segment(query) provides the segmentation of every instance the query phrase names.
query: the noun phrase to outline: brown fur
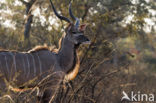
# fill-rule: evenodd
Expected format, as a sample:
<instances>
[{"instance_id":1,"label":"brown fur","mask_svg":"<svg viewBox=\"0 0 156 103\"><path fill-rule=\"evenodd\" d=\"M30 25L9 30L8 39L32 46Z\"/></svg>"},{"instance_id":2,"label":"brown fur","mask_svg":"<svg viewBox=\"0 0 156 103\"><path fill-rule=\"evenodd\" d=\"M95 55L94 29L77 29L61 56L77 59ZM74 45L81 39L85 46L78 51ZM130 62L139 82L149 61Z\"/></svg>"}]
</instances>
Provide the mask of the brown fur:
<instances>
[{"instance_id":1,"label":"brown fur","mask_svg":"<svg viewBox=\"0 0 156 103\"><path fill-rule=\"evenodd\" d=\"M77 61L75 66L74 67L73 69L72 67L72 71L71 71L67 74L65 75L65 79L66 81L70 81L75 79L79 71L80 66L80 62L78 57L77 56Z\"/></svg>"},{"instance_id":2,"label":"brown fur","mask_svg":"<svg viewBox=\"0 0 156 103\"><path fill-rule=\"evenodd\" d=\"M44 50L49 50L51 49L47 46L37 46L32 49L27 52L31 53Z\"/></svg>"},{"instance_id":3,"label":"brown fur","mask_svg":"<svg viewBox=\"0 0 156 103\"><path fill-rule=\"evenodd\" d=\"M50 47L46 46L48 45L41 46L43 45L38 45L40 46L37 46L32 49L28 51L28 53L32 53L44 50L46 50L57 53L59 49L56 49L54 46Z\"/></svg>"},{"instance_id":4,"label":"brown fur","mask_svg":"<svg viewBox=\"0 0 156 103\"><path fill-rule=\"evenodd\" d=\"M55 47L48 47L47 45L41 46L43 45L39 45L35 47L28 51L28 53L31 53L40 51L44 50L55 51ZM9 50L0 48L0 52L19 52L15 50Z\"/></svg>"},{"instance_id":5,"label":"brown fur","mask_svg":"<svg viewBox=\"0 0 156 103\"><path fill-rule=\"evenodd\" d=\"M0 52L18 52L16 50L12 50L0 49Z\"/></svg>"}]
</instances>

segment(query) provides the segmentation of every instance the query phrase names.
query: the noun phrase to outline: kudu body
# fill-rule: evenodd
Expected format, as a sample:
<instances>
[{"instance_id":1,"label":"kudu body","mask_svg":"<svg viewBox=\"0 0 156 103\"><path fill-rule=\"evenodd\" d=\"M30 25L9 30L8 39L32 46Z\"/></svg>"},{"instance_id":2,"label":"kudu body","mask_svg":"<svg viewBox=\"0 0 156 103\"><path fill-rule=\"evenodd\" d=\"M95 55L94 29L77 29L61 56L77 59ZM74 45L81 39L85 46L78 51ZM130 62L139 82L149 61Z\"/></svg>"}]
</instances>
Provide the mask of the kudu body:
<instances>
[{"instance_id":1,"label":"kudu body","mask_svg":"<svg viewBox=\"0 0 156 103\"><path fill-rule=\"evenodd\" d=\"M67 18L59 15L55 9L55 8L52 2L50 1L55 14L59 19L67 21L69 24L68 26L65 30L65 32L61 39L60 46L57 52L54 52L50 50L46 47L38 47L33 49L28 52L23 53L25 52L7 51L0 51L0 89L3 89L8 86L13 90L15 91L22 90L25 88L33 88L38 87L42 92L42 96L40 102L45 103L49 103L51 96L52 96L49 90L49 88L52 89L51 85L56 83L59 84L61 83L61 80L65 80L69 81L74 79L76 76L78 72L79 68L79 61L77 55L77 48L78 48L80 44L87 43L89 42L89 39L83 35L84 29L85 29L85 25L83 25L79 26L79 19L75 18L72 13L71 10L71 5L70 3L69 10L70 15L75 21L76 19L76 23L74 24ZM44 88L48 88L48 89L47 90ZM51 76L54 75L56 76ZM47 78L49 79L44 79ZM53 79L56 78L55 80Z\"/></svg>"}]
</instances>

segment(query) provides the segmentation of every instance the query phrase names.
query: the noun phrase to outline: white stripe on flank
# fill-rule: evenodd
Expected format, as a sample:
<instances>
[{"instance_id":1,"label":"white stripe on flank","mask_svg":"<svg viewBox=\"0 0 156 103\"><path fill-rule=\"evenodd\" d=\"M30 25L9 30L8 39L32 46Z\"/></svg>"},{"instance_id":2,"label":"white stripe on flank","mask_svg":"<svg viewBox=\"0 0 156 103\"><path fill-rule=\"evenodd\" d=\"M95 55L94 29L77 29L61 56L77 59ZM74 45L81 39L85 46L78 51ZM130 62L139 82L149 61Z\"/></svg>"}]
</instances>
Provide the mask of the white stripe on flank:
<instances>
[{"instance_id":1,"label":"white stripe on flank","mask_svg":"<svg viewBox=\"0 0 156 103\"><path fill-rule=\"evenodd\" d=\"M42 74L42 64L39 56L37 52L37 56L39 61L40 70L40 74Z\"/></svg>"},{"instance_id":2,"label":"white stripe on flank","mask_svg":"<svg viewBox=\"0 0 156 103\"><path fill-rule=\"evenodd\" d=\"M3 72L2 68L2 64L0 59L0 73Z\"/></svg>"},{"instance_id":3,"label":"white stripe on flank","mask_svg":"<svg viewBox=\"0 0 156 103\"><path fill-rule=\"evenodd\" d=\"M34 71L34 76L36 76L36 66L34 56L30 53L31 56L33 61Z\"/></svg>"},{"instance_id":4,"label":"white stripe on flank","mask_svg":"<svg viewBox=\"0 0 156 103\"><path fill-rule=\"evenodd\" d=\"M27 77L29 77L30 73L30 65L28 57L28 53L25 53L26 55L28 67L28 72Z\"/></svg>"},{"instance_id":5,"label":"white stripe on flank","mask_svg":"<svg viewBox=\"0 0 156 103\"><path fill-rule=\"evenodd\" d=\"M8 73L9 75L9 69L7 59L6 54L5 57L6 65Z\"/></svg>"},{"instance_id":6,"label":"white stripe on flank","mask_svg":"<svg viewBox=\"0 0 156 103\"><path fill-rule=\"evenodd\" d=\"M8 75L9 73L9 69L7 61L7 58L5 53L2 53L3 56L4 54L5 61L7 72Z\"/></svg>"},{"instance_id":7,"label":"white stripe on flank","mask_svg":"<svg viewBox=\"0 0 156 103\"><path fill-rule=\"evenodd\" d=\"M13 64L12 65L10 64L11 65L10 69L10 73L11 72L10 75L12 75L14 74L11 74L12 72L13 66L15 69L14 65L15 66L14 60L14 56L12 52L7 52L12 56L13 60ZM15 72L16 72L16 71L15 70Z\"/></svg>"},{"instance_id":8,"label":"white stripe on flank","mask_svg":"<svg viewBox=\"0 0 156 103\"><path fill-rule=\"evenodd\" d=\"M14 53L10 53L13 57L13 65L14 63L15 74L17 71L16 66L16 62L15 55L12 54Z\"/></svg>"},{"instance_id":9,"label":"white stripe on flank","mask_svg":"<svg viewBox=\"0 0 156 103\"><path fill-rule=\"evenodd\" d=\"M21 55L22 59L24 69L23 73L24 71L24 76L26 72L26 65L25 67L24 57L22 56ZM26 54L24 53L23 53L24 55Z\"/></svg>"}]
</instances>

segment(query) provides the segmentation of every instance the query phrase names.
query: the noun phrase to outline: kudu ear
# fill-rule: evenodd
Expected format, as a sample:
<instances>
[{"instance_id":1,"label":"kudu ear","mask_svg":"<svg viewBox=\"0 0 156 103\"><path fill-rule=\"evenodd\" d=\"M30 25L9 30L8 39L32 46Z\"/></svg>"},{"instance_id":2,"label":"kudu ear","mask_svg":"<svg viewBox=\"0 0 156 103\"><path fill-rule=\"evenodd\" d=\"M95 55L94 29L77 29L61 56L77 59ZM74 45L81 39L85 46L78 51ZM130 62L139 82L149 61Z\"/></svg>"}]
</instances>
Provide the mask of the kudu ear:
<instances>
[{"instance_id":1,"label":"kudu ear","mask_svg":"<svg viewBox=\"0 0 156 103\"><path fill-rule=\"evenodd\" d=\"M86 24L82 24L81 26L80 24L79 30L81 31L85 31L87 25Z\"/></svg>"}]
</instances>

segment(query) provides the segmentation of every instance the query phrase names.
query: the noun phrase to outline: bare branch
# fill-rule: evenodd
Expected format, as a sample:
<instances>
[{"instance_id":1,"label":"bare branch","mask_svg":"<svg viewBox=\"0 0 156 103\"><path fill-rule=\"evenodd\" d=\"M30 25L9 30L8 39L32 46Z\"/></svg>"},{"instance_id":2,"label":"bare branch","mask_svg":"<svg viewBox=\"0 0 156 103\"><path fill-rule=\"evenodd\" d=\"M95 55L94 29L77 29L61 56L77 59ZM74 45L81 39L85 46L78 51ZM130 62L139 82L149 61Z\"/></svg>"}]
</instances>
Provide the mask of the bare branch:
<instances>
[{"instance_id":1,"label":"bare branch","mask_svg":"<svg viewBox=\"0 0 156 103\"><path fill-rule=\"evenodd\" d=\"M25 25L24 36L25 39L28 39L30 34L31 26L33 19L33 15L31 14L32 10L33 9L31 9L34 4L35 4L36 0L31 0L30 2L24 3L26 7L26 13L27 17ZM26 1L22 0L20 1L24 1L24 2Z\"/></svg>"},{"instance_id":2,"label":"bare branch","mask_svg":"<svg viewBox=\"0 0 156 103\"><path fill-rule=\"evenodd\" d=\"M26 21L24 35L25 39L28 38L29 38L29 36L31 28L31 24L33 19L33 15L30 14L27 19Z\"/></svg>"},{"instance_id":3,"label":"bare branch","mask_svg":"<svg viewBox=\"0 0 156 103\"><path fill-rule=\"evenodd\" d=\"M90 7L87 3L83 6L85 6L85 12L82 17L82 20L83 22L88 13Z\"/></svg>"}]
</instances>

